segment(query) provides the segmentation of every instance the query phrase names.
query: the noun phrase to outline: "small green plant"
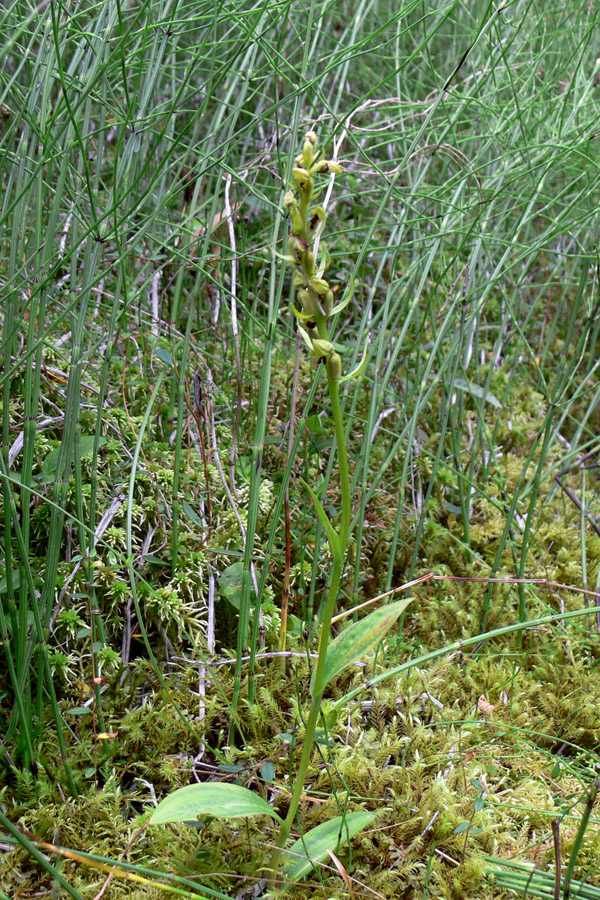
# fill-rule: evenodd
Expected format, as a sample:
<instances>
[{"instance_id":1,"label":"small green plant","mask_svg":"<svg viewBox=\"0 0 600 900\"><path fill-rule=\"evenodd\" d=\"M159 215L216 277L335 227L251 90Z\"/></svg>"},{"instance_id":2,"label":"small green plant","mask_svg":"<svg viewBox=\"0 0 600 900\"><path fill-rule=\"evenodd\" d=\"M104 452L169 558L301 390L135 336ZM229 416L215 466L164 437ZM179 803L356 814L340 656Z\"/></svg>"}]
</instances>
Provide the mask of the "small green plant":
<instances>
[{"instance_id":1,"label":"small green plant","mask_svg":"<svg viewBox=\"0 0 600 900\"><path fill-rule=\"evenodd\" d=\"M315 205L315 176L343 172L338 163L327 159L319 149L316 133L308 131L292 172L293 186L285 195L284 204L291 217L291 230L288 243L289 253L285 258L294 268L293 281L300 307L292 306L304 342L314 358L325 364L338 458L341 507L339 523L330 519L313 488L305 483L328 539L332 560L328 590L321 619L318 658L310 686L310 700L302 752L286 817L282 819L252 791L237 785L208 783L186 786L161 801L150 820L154 824L189 820L206 813L218 818L230 818L269 814L280 823L279 833L270 864L272 879L278 882L283 853L287 859L284 874L295 879L299 877L373 821L374 814L363 810L341 816L321 824L305 834L290 848L285 848L296 817L313 751L324 691L328 683L346 667L377 645L411 601L406 599L381 608L345 629L335 640L330 642L332 617L339 592L343 568L351 533L351 490L344 421L340 400L340 384L358 375L366 364L366 351L360 364L348 375L342 376L342 360L331 339L329 321L346 307L352 296L351 284L339 304L334 305L332 291L324 275L329 262L329 253L322 242L317 262L315 247L325 225L326 215L323 206Z\"/></svg>"}]
</instances>

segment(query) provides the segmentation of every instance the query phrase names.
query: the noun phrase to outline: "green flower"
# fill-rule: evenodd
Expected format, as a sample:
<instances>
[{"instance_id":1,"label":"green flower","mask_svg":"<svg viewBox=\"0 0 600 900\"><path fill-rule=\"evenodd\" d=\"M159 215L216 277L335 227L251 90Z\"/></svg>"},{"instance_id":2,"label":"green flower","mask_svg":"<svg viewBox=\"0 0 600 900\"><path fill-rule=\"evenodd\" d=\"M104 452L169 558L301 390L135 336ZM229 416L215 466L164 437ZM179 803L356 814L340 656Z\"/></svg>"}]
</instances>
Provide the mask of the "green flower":
<instances>
[{"instance_id":1,"label":"green flower","mask_svg":"<svg viewBox=\"0 0 600 900\"><path fill-rule=\"evenodd\" d=\"M314 358L325 360L329 377L339 381L341 377L341 357L334 350L329 337L327 322L334 312L334 296L324 273L330 261L325 245L321 247L319 264L314 257L313 242L322 233L326 220L326 211L321 205L310 207L314 192L314 175L332 173L342 174L342 167L336 162L325 159L323 151L319 149L317 135L312 129L305 136L302 151L296 158L292 174L293 189L287 191L284 197L284 206L291 218L291 228L288 243L289 255L287 259L294 268L294 285L298 291L299 308L291 307L297 318L302 338Z\"/></svg>"}]
</instances>

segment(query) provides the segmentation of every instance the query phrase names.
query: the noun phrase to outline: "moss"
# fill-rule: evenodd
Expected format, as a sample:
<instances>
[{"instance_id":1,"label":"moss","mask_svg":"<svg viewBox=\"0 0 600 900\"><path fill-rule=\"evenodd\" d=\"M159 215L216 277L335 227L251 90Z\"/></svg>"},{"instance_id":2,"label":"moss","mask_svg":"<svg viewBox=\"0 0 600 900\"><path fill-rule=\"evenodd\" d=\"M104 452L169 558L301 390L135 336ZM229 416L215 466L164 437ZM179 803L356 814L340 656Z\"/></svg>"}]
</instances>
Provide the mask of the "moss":
<instances>
[{"instance_id":1,"label":"moss","mask_svg":"<svg viewBox=\"0 0 600 900\"><path fill-rule=\"evenodd\" d=\"M347 848L338 854L353 876L386 897L420 895L425 887L442 897L494 897L493 886L484 882L483 855L508 855L538 846L548 834L551 820L565 808L576 814L592 764L600 682L598 671L582 657L572 671L548 661L548 645L557 653L563 645L559 635L548 634L554 643L542 643L521 666L501 653L448 660L406 673L392 683L384 682L372 693L366 708L359 702L331 728L328 772L317 754L311 768L300 820L304 830L338 813L339 808L368 808L378 813L373 828L353 842L351 862ZM206 744L223 750L194 764L198 747L172 713L169 699L150 693L138 707L112 714L109 727L119 733L101 770L107 780L99 792L95 786L67 805L50 781L20 783L21 801L13 806L11 816L39 837L117 858L132 837L139 813L150 805L149 784L159 793L191 781L193 772L209 774L218 766L221 778L236 777L268 796L273 786L276 807L284 813L289 789L289 747L278 734L294 728L296 705L288 702L296 683L269 666L260 675L256 706L239 708L248 742L239 747L222 745L222 728L227 719L213 696L201 725ZM268 857L271 826L250 821L248 831L214 821L199 832L179 825L147 830L128 858L176 872L182 864L199 873L220 872L251 876ZM9 869L34 885L36 874L23 853L8 855L1 874L6 885ZM313 889L317 897L332 897L340 887L338 874L322 870L324 885ZM79 889L99 884L93 872L67 866L67 871ZM183 670L173 683L174 699L183 704L194 680ZM591 865L598 848L598 836L591 830L581 852L582 865ZM267 759L276 766L273 785L262 784L258 770ZM570 742L579 755L589 742L590 756L556 755L559 742ZM129 884L113 881L107 898L131 896ZM575 836L575 819L564 820L565 854ZM488 717L477 706L482 692L496 708ZM73 755L94 734L88 725L73 748ZM221 688L231 692L231 675L220 673ZM304 896L303 887L289 887L285 896ZM232 881L225 877L216 882L229 891ZM474 803L480 795L484 801L478 812ZM52 758L50 735L45 758Z\"/></svg>"},{"instance_id":2,"label":"moss","mask_svg":"<svg viewBox=\"0 0 600 900\"><path fill-rule=\"evenodd\" d=\"M308 663L295 656L284 669L271 658L256 665L254 705L247 702L247 668L238 709L240 733L230 736L233 666L208 666L202 683L197 664L207 650L209 576L223 572L244 549L239 524L212 459L205 467L191 419L181 449L178 495L174 499L173 386L165 381L146 435L133 489L131 537L142 621L168 684L165 692L149 660L132 607L126 552L127 504L115 507L88 569L80 564L77 531L69 524L69 550L60 560L55 602L64 590L61 609L53 622L51 660L66 728L69 759L81 796L63 797L56 737L47 710L37 738L39 777L4 762L3 810L40 839L177 873L201 875L232 896L261 875L275 835L273 825L258 820L234 827L221 821L138 830L156 798L197 778L235 779L259 792L284 814L291 794L291 743L302 744L309 675ZM512 635L411 670L365 691L330 720L311 767L299 821L305 830L349 808L376 812L374 825L337 854L356 882L387 897L496 898L503 895L485 877L482 856L519 857L545 866L551 862L550 821L562 816L563 858L572 850L582 799L595 772L600 730L599 638L583 619L562 626L559 612L582 607L581 594L530 584L523 589L529 616L557 613L556 623L533 631L523 648ZM382 426L366 475L356 466L370 403L369 384L360 382L352 405L351 466L363 492L374 492L366 508L362 545L352 548L343 591L356 604L375 596L386 586L429 572L478 579L523 567L528 574L571 585L583 584L582 541L588 581L594 584L600 562L600 539L553 477L562 467L564 448L558 439L542 460L539 441L550 407L529 364L478 369L479 385L491 373L490 391L504 400L501 411L464 393L457 447L440 428L448 400L441 384L421 409L413 446L395 444L411 410L402 406L432 345L434 330L424 312L407 336L407 350L385 387L395 411ZM485 618L488 629L513 623L520 613L517 586L448 581L417 586L401 631L384 642L378 654L343 672L327 690L328 705L393 665L478 633ZM96 522L126 493L148 392L151 348L139 350L144 373L130 365L134 342L127 340L110 361L109 382L121 386L128 406L107 405L99 431L105 439L95 469L83 458L84 491L70 481L65 517L76 515L78 499L88 520L92 482L96 483ZM283 341L277 346L258 506L256 563L270 566L263 603L265 652L277 650L280 603L285 571L285 540L282 526L267 557L265 545L283 476L293 362ZM296 479L321 479L331 424L323 418L324 436L305 427L291 482L293 543L291 612L298 618L287 645L298 654L306 650L302 633L311 577L315 577L316 605L330 565L326 546L316 552L316 520ZM63 438L59 423L35 436L36 495L31 508L30 566L38 587L44 578L53 485L44 481L44 460ZM18 849L0 859L0 885L10 895L50 891L47 877ZM230 374L226 358L213 360L219 453L225 463L231 449ZM238 515L247 524L253 418L242 416L236 473ZM287 885L272 896L334 898L348 894L336 869L321 867L310 885ZM253 408L265 341L248 339L243 408ZM235 609L217 599L217 631L222 657L235 654ZM578 869L598 884L599 837L595 819L582 844ZM98 872L69 862L61 870L86 897L96 896L105 879ZM159 890L112 879L105 900L162 896ZM22 383L15 379L10 410L11 427L23 427ZM589 515L598 518L598 473L585 471ZM309 390L314 372L304 359L299 372L300 397ZM45 386L48 408L63 403L60 383ZM571 493L582 490L579 469L561 478ZM101 664L100 706L94 706L94 661ZM174 500L180 510L177 565L173 545ZM90 609L99 609L103 633L91 635ZM96 415L83 409L82 428L94 434ZM121 658L125 627L132 629L129 657ZM97 389L99 374L90 361L85 378ZM530 504L538 465L541 475L536 503ZM260 769L272 763L274 778L266 783ZM177 377L193 380L195 361ZM529 515L529 544L524 548L524 525ZM45 361L64 362L49 349Z\"/></svg>"}]
</instances>

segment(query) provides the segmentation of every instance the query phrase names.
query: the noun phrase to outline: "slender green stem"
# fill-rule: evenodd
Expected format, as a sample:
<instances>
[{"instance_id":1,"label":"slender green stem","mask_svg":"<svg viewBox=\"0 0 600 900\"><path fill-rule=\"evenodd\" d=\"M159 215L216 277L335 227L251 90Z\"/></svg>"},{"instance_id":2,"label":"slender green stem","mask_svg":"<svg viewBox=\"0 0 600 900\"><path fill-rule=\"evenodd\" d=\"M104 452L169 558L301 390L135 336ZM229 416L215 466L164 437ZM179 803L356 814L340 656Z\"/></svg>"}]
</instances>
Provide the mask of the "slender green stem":
<instances>
[{"instance_id":1,"label":"slender green stem","mask_svg":"<svg viewBox=\"0 0 600 900\"><path fill-rule=\"evenodd\" d=\"M0 824L20 845L26 849L29 853L44 870L48 872L58 885L75 900L83 900L82 895L66 881L59 871L49 862L46 855L43 854L28 837L21 832L9 819L0 812Z\"/></svg>"},{"instance_id":2,"label":"slender green stem","mask_svg":"<svg viewBox=\"0 0 600 900\"><path fill-rule=\"evenodd\" d=\"M338 559L334 563L325 613L322 624L314 691L306 724L306 730L301 758L296 776L294 787L287 816L280 829L276 848L273 854L270 866L273 879L277 881L280 861L283 849L287 841L299 806L312 753L316 728L320 712L323 689L321 685L329 637L330 625L341 574L341 564Z\"/></svg>"},{"instance_id":3,"label":"slender green stem","mask_svg":"<svg viewBox=\"0 0 600 900\"><path fill-rule=\"evenodd\" d=\"M288 812L285 820L281 827L276 847L271 860L272 879L277 880L281 856L296 816L303 790L314 746L315 734L321 707L321 702L325 686L325 665L331 629L331 622L338 594L343 566L350 534L351 500L350 482L344 424L340 402L338 381L328 373L328 384L335 429L339 465L342 506L341 519L338 533L339 539L339 551L332 548L333 564L330 585L321 625L318 657L314 680L311 704L307 720L303 748Z\"/></svg>"},{"instance_id":4,"label":"slender green stem","mask_svg":"<svg viewBox=\"0 0 600 900\"><path fill-rule=\"evenodd\" d=\"M329 389L335 428L339 466L342 507L341 521L339 535L343 554L345 554L350 532L351 508L351 498L349 470L344 426L339 394L339 383L328 375Z\"/></svg>"}]
</instances>

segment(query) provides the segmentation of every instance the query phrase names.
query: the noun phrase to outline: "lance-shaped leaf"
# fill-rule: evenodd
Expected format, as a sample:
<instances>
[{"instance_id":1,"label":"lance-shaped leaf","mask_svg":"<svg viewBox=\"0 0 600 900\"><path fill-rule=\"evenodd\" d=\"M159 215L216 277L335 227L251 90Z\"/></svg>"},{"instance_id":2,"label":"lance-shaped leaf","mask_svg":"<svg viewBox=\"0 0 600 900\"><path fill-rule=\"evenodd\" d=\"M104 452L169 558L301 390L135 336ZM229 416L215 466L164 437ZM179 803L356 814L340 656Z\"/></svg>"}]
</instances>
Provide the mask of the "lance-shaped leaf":
<instances>
[{"instance_id":1,"label":"lance-shaped leaf","mask_svg":"<svg viewBox=\"0 0 600 900\"><path fill-rule=\"evenodd\" d=\"M332 308L331 315L337 314L340 312L349 304L352 299L354 292L354 280L352 277L350 283L347 288L341 301Z\"/></svg>"},{"instance_id":2,"label":"lance-shaped leaf","mask_svg":"<svg viewBox=\"0 0 600 900\"><path fill-rule=\"evenodd\" d=\"M362 358L359 364L349 373L340 379L340 383L350 380L357 377L363 372L366 366L368 359L368 339L367 339L364 350Z\"/></svg>"},{"instance_id":3,"label":"lance-shaped leaf","mask_svg":"<svg viewBox=\"0 0 600 900\"><path fill-rule=\"evenodd\" d=\"M318 515L327 535L332 555L336 558L342 553L339 536L333 527L318 497L312 488L303 479L302 482L310 493Z\"/></svg>"},{"instance_id":4,"label":"lance-shaped leaf","mask_svg":"<svg viewBox=\"0 0 600 900\"><path fill-rule=\"evenodd\" d=\"M408 598L377 609L361 620L353 624L340 633L336 639L328 646L322 684L319 686L321 690L338 674L349 665L362 657L379 643L409 604L413 598ZM311 683L311 695L315 687L316 668Z\"/></svg>"},{"instance_id":5,"label":"lance-shaped leaf","mask_svg":"<svg viewBox=\"0 0 600 900\"><path fill-rule=\"evenodd\" d=\"M375 818L375 813L364 811L357 811L343 816L339 816L315 827L301 837L286 853L287 862L284 868L284 873L291 881L295 881L305 875L317 864L327 858L329 849L335 853L354 836L372 823Z\"/></svg>"},{"instance_id":6,"label":"lance-shaped leaf","mask_svg":"<svg viewBox=\"0 0 600 900\"><path fill-rule=\"evenodd\" d=\"M198 816L210 816L214 818L235 818L259 815L268 815L282 822L281 818L260 795L242 786L228 783L204 782L183 787L164 798L157 806L149 820L151 824L160 824L176 822L194 821Z\"/></svg>"},{"instance_id":7,"label":"lance-shaped leaf","mask_svg":"<svg viewBox=\"0 0 600 900\"><path fill-rule=\"evenodd\" d=\"M299 324L298 329L302 339L310 352L312 353L313 348L312 343L310 336L306 330Z\"/></svg>"},{"instance_id":8,"label":"lance-shaped leaf","mask_svg":"<svg viewBox=\"0 0 600 900\"><path fill-rule=\"evenodd\" d=\"M282 254L274 250L273 255L278 259L295 266L295 259L292 255Z\"/></svg>"},{"instance_id":9,"label":"lance-shaped leaf","mask_svg":"<svg viewBox=\"0 0 600 900\"><path fill-rule=\"evenodd\" d=\"M329 253L328 248L325 242L321 240L319 247L319 265L317 270L317 274L319 277L323 277L324 273L331 263L331 257Z\"/></svg>"},{"instance_id":10,"label":"lance-shaped leaf","mask_svg":"<svg viewBox=\"0 0 600 900\"><path fill-rule=\"evenodd\" d=\"M323 319L324 317L323 313L317 314L310 314L297 309L292 303L291 307L294 314L299 321L300 322L305 322L314 321L319 314ZM312 353L312 342L310 348Z\"/></svg>"}]
</instances>

